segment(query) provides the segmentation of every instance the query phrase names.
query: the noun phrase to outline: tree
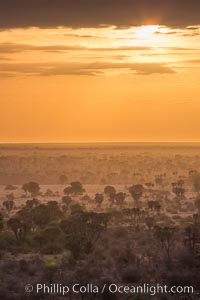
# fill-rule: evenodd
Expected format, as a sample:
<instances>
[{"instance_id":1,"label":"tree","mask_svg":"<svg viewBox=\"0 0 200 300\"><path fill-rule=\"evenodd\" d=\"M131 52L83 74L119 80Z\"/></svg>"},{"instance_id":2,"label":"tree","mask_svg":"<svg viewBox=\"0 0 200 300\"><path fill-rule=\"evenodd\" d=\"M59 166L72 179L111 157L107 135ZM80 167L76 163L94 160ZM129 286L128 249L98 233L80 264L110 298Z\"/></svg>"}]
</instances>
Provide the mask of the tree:
<instances>
[{"instance_id":1,"label":"tree","mask_svg":"<svg viewBox=\"0 0 200 300\"><path fill-rule=\"evenodd\" d=\"M104 192L108 197L109 202L110 200L110 206L111 206L113 205L115 200L116 190L113 186L107 186L104 188Z\"/></svg>"},{"instance_id":2,"label":"tree","mask_svg":"<svg viewBox=\"0 0 200 300\"><path fill-rule=\"evenodd\" d=\"M51 225L45 229L37 235L36 234L35 240L40 243L39 244L41 252L45 254L57 254L63 251L64 239L64 234L60 227L56 224L52 224L54 225Z\"/></svg>"},{"instance_id":3,"label":"tree","mask_svg":"<svg viewBox=\"0 0 200 300\"><path fill-rule=\"evenodd\" d=\"M156 184L161 186L163 182L163 178L161 174L159 176L158 174L155 178L155 182Z\"/></svg>"},{"instance_id":4,"label":"tree","mask_svg":"<svg viewBox=\"0 0 200 300\"><path fill-rule=\"evenodd\" d=\"M15 200L13 199L15 198L13 193L8 194L6 196L7 200L11 201Z\"/></svg>"},{"instance_id":5,"label":"tree","mask_svg":"<svg viewBox=\"0 0 200 300\"><path fill-rule=\"evenodd\" d=\"M0 232L1 232L4 226L3 221L3 215L0 211Z\"/></svg>"},{"instance_id":6,"label":"tree","mask_svg":"<svg viewBox=\"0 0 200 300\"><path fill-rule=\"evenodd\" d=\"M84 193L85 191L85 189L83 188L81 183L77 181L75 182L71 182L72 192L76 195L80 195Z\"/></svg>"},{"instance_id":7,"label":"tree","mask_svg":"<svg viewBox=\"0 0 200 300\"><path fill-rule=\"evenodd\" d=\"M122 207L124 205L125 197L126 199L126 194L122 192L118 192L118 194L117 192L115 196L116 204Z\"/></svg>"},{"instance_id":8,"label":"tree","mask_svg":"<svg viewBox=\"0 0 200 300\"><path fill-rule=\"evenodd\" d=\"M148 206L149 210L153 211L160 212L161 206L159 202L155 200L151 200L149 201L148 202Z\"/></svg>"},{"instance_id":9,"label":"tree","mask_svg":"<svg viewBox=\"0 0 200 300\"><path fill-rule=\"evenodd\" d=\"M145 219L145 223L150 231L151 231L151 230L155 224L155 221L153 217L148 217Z\"/></svg>"},{"instance_id":10,"label":"tree","mask_svg":"<svg viewBox=\"0 0 200 300\"><path fill-rule=\"evenodd\" d=\"M12 200L5 200L3 203L3 205L6 209L8 213L10 213L14 206L14 201Z\"/></svg>"},{"instance_id":11,"label":"tree","mask_svg":"<svg viewBox=\"0 0 200 300\"><path fill-rule=\"evenodd\" d=\"M140 208L135 208L135 207L133 208L128 208L123 210L123 212L129 224L129 226L133 226L136 230L137 229L139 228L139 224L141 220L141 219L143 216L143 210L142 212Z\"/></svg>"},{"instance_id":12,"label":"tree","mask_svg":"<svg viewBox=\"0 0 200 300\"><path fill-rule=\"evenodd\" d=\"M176 196L179 200L180 200L184 198L185 190L183 187L184 183L184 181L182 180L180 180L177 182L172 183L172 191Z\"/></svg>"},{"instance_id":13,"label":"tree","mask_svg":"<svg viewBox=\"0 0 200 300\"><path fill-rule=\"evenodd\" d=\"M65 188L63 192L64 192L64 194L68 196L73 193L72 188L73 187L69 186Z\"/></svg>"},{"instance_id":14,"label":"tree","mask_svg":"<svg viewBox=\"0 0 200 300\"><path fill-rule=\"evenodd\" d=\"M96 202L98 207L102 207L101 206L103 202L104 198L103 194L97 193L96 192L95 198L95 202Z\"/></svg>"},{"instance_id":15,"label":"tree","mask_svg":"<svg viewBox=\"0 0 200 300\"><path fill-rule=\"evenodd\" d=\"M61 174L63 175L60 175L59 180L62 185L66 184L68 180L67 176L65 174Z\"/></svg>"},{"instance_id":16,"label":"tree","mask_svg":"<svg viewBox=\"0 0 200 300\"><path fill-rule=\"evenodd\" d=\"M29 192L33 198L34 197L37 196L39 192L40 188L38 183L36 182L31 182L24 184L22 187L22 188L25 192L27 194Z\"/></svg>"},{"instance_id":17,"label":"tree","mask_svg":"<svg viewBox=\"0 0 200 300\"><path fill-rule=\"evenodd\" d=\"M184 198L185 190L186 189L179 187L175 187L177 188L173 188L173 190L172 190L174 194L175 194L178 199L183 199Z\"/></svg>"},{"instance_id":18,"label":"tree","mask_svg":"<svg viewBox=\"0 0 200 300\"><path fill-rule=\"evenodd\" d=\"M26 203L27 208L32 209L39 205L40 204L39 200L38 200L35 198L31 199L33 200L27 200Z\"/></svg>"},{"instance_id":19,"label":"tree","mask_svg":"<svg viewBox=\"0 0 200 300\"><path fill-rule=\"evenodd\" d=\"M138 204L139 199L142 197L143 193L144 190L143 185L139 184L135 185L134 185L129 188L129 191L133 199L135 200L136 204Z\"/></svg>"},{"instance_id":20,"label":"tree","mask_svg":"<svg viewBox=\"0 0 200 300\"><path fill-rule=\"evenodd\" d=\"M36 206L31 212L32 219L35 226L41 228L39 229L43 229L49 224L53 221L59 220L62 216L62 214L58 206L59 205L46 204L48 205L43 204L39 204L41 205Z\"/></svg>"},{"instance_id":21,"label":"tree","mask_svg":"<svg viewBox=\"0 0 200 300\"><path fill-rule=\"evenodd\" d=\"M62 199L62 203L66 205L68 209L69 206L72 202L73 201L71 197L69 196L63 196Z\"/></svg>"},{"instance_id":22,"label":"tree","mask_svg":"<svg viewBox=\"0 0 200 300\"><path fill-rule=\"evenodd\" d=\"M23 189L26 195L26 198L29 191L29 185L30 184L26 183L22 185L22 189Z\"/></svg>"},{"instance_id":23,"label":"tree","mask_svg":"<svg viewBox=\"0 0 200 300\"><path fill-rule=\"evenodd\" d=\"M109 195L109 199L108 199L110 202L110 206L112 206L114 204L116 193L110 193Z\"/></svg>"},{"instance_id":24,"label":"tree","mask_svg":"<svg viewBox=\"0 0 200 300\"><path fill-rule=\"evenodd\" d=\"M59 210L58 202L53 200L47 202L47 207L50 209L57 211Z\"/></svg>"},{"instance_id":25,"label":"tree","mask_svg":"<svg viewBox=\"0 0 200 300\"><path fill-rule=\"evenodd\" d=\"M200 173L196 173L192 174L191 178L193 183L194 189L196 192L200 192Z\"/></svg>"},{"instance_id":26,"label":"tree","mask_svg":"<svg viewBox=\"0 0 200 300\"><path fill-rule=\"evenodd\" d=\"M82 206L77 202L73 202L70 206L71 215L72 214L78 214L82 212Z\"/></svg>"},{"instance_id":27,"label":"tree","mask_svg":"<svg viewBox=\"0 0 200 300\"><path fill-rule=\"evenodd\" d=\"M111 195L109 194L115 194L116 193L116 189L112 186L106 186L104 189L104 193L109 196Z\"/></svg>"},{"instance_id":28,"label":"tree","mask_svg":"<svg viewBox=\"0 0 200 300\"><path fill-rule=\"evenodd\" d=\"M47 189L44 195L44 196L49 197L53 197L54 195L53 191L51 189Z\"/></svg>"},{"instance_id":29,"label":"tree","mask_svg":"<svg viewBox=\"0 0 200 300\"><path fill-rule=\"evenodd\" d=\"M197 209L200 215L200 196L198 196L195 201L195 206Z\"/></svg>"},{"instance_id":30,"label":"tree","mask_svg":"<svg viewBox=\"0 0 200 300\"><path fill-rule=\"evenodd\" d=\"M193 255L194 257L195 251L195 247L199 240L200 234L199 226L195 225L197 224L193 224L191 225L186 227L185 230L185 241L188 246L190 251Z\"/></svg>"},{"instance_id":31,"label":"tree","mask_svg":"<svg viewBox=\"0 0 200 300\"><path fill-rule=\"evenodd\" d=\"M84 193L85 191L85 189L83 188L81 183L77 181L75 182L71 182L70 186L66 187L64 190L64 194L67 195L73 194L74 195L80 195Z\"/></svg>"},{"instance_id":32,"label":"tree","mask_svg":"<svg viewBox=\"0 0 200 300\"><path fill-rule=\"evenodd\" d=\"M167 256L167 262L169 268L171 261L171 251L173 244L174 240L175 228L173 227L165 226L163 227L159 226L155 226L155 236L158 240L160 242L161 246L165 251Z\"/></svg>"},{"instance_id":33,"label":"tree","mask_svg":"<svg viewBox=\"0 0 200 300\"><path fill-rule=\"evenodd\" d=\"M26 225L22 223L22 221L17 217L12 217L14 218L10 218L7 223L8 227L12 230L15 236L17 241L22 242L26 241L25 240L26 235L27 231L26 229Z\"/></svg>"},{"instance_id":34,"label":"tree","mask_svg":"<svg viewBox=\"0 0 200 300\"><path fill-rule=\"evenodd\" d=\"M105 221L100 214L92 212L80 212L77 214L73 214L67 219L61 221L60 226L65 234L66 242L66 246L73 254L76 259L81 257L82 255L90 253L93 249L95 244L99 238L102 231L106 229Z\"/></svg>"}]
</instances>

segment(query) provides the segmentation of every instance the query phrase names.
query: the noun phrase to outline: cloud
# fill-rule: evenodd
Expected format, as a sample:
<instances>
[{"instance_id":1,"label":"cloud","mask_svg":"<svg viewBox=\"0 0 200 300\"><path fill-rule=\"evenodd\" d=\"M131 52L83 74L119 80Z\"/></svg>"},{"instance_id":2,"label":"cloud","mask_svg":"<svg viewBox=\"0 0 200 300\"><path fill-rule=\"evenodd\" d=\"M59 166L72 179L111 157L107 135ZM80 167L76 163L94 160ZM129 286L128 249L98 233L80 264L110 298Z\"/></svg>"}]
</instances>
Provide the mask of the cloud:
<instances>
[{"instance_id":1,"label":"cloud","mask_svg":"<svg viewBox=\"0 0 200 300\"><path fill-rule=\"evenodd\" d=\"M114 70L123 71L123 73L128 74L147 75L156 73L160 74L164 74L175 73L173 70L164 64L158 63L123 63L105 62L101 62L85 63L72 62L68 63L22 63L0 63L1 74L10 75L28 75L45 76L68 75L103 75L110 70Z\"/></svg>"},{"instance_id":2,"label":"cloud","mask_svg":"<svg viewBox=\"0 0 200 300\"><path fill-rule=\"evenodd\" d=\"M0 56L0 61L6 61L10 60L10 59L4 56Z\"/></svg>"},{"instance_id":3,"label":"cloud","mask_svg":"<svg viewBox=\"0 0 200 300\"><path fill-rule=\"evenodd\" d=\"M200 59L193 59L189 60L184 60L180 62L182 63L186 63L199 65L200 63Z\"/></svg>"},{"instance_id":4,"label":"cloud","mask_svg":"<svg viewBox=\"0 0 200 300\"><path fill-rule=\"evenodd\" d=\"M53 52L74 51L88 50L95 51L134 51L147 50L151 50L151 48L150 47L142 46L130 46L110 47L89 47L77 45L55 45L39 46L24 44L5 43L1 43L0 46L0 53L15 53L27 51L40 51Z\"/></svg>"},{"instance_id":5,"label":"cloud","mask_svg":"<svg viewBox=\"0 0 200 300\"><path fill-rule=\"evenodd\" d=\"M164 27L164 32L162 27L155 32L155 34L162 35L172 35L181 36L190 37L199 36L200 34L200 26L190 26L183 29L175 30L169 29L171 28Z\"/></svg>"},{"instance_id":6,"label":"cloud","mask_svg":"<svg viewBox=\"0 0 200 300\"><path fill-rule=\"evenodd\" d=\"M137 26L147 24L160 24L172 27L184 27L198 25L200 21L200 0L194 0L187 1L181 0L16 0L8 0L4 1L0 1L0 28L5 28L28 27L35 26L44 28L62 26L77 28L84 27L95 27L107 24L117 26L121 28L126 28L130 26Z\"/></svg>"}]
</instances>

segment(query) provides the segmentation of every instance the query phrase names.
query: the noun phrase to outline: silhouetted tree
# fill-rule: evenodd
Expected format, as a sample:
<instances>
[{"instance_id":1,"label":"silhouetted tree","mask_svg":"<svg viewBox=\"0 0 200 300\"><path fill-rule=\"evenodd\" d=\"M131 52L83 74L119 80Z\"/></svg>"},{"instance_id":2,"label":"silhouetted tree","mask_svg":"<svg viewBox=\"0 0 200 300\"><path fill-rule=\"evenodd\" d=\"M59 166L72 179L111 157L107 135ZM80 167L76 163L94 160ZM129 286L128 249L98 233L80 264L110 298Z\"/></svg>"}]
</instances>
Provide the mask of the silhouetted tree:
<instances>
[{"instance_id":1,"label":"silhouetted tree","mask_svg":"<svg viewBox=\"0 0 200 300\"><path fill-rule=\"evenodd\" d=\"M104 189L104 193L109 196L111 195L109 194L115 194L116 193L116 189L112 186L106 186Z\"/></svg>"},{"instance_id":2,"label":"silhouetted tree","mask_svg":"<svg viewBox=\"0 0 200 300\"><path fill-rule=\"evenodd\" d=\"M200 215L200 196L198 196L195 200L195 206L197 209Z\"/></svg>"},{"instance_id":3,"label":"silhouetted tree","mask_svg":"<svg viewBox=\"0 0 200 300\"><path fill-rule=\"evenodd\" d=\"M0 232L1 232L4 226L3 219L3 215L0 211Z\"/></svg>"},{"instance_id":4,"label":"silhouetted tree","mask_svg":"<svg viewBox=\"0 0 200 300\"><path fill-rule=\"evenodd\" d=\"M61 174L63 175L60 175L59 180L62 185L66 184L68 180L67 176L65 174Z\"/></svg>"},{"instance_id":5,"label":"silhouetted tree","mask_svg":"<svg viewBox=\"0 0 200 300\"><path fill-rule=\"evenodd\" d=\"M95 198L95 202L96 202L98 207L102 207L101 206L103 202L104 198L103 194L97 193L96 192Z\"/></svg>"},{"instance_id":6,"label":"silhouetted tree","mask_svg":"<svg viewBox=\"0 0 200 300\"><path fill-rule=\"evenodd\" d=\"M24 242L27 234L27 224L21 220L20 219L19 217L12 217L14 218L10 218L7 223L8 227L12 230L15 236L17 241L22 242Z\"/></svg>"},{"instance_id":7,"label":"silhouetted tree","mask_svg":"<svg viewBox=\"0 0 200 300\"><path fill-rule=\"evenodd\" d=\"M129 191L133 199L135 200L136 204L138 204L139 199L142 197L144 189L142 185L140 184L136 184L138 185L134 185L129 188Z\"/></svg>"},{"instance_id":8,"label":"silhouetted tree","mask_svg":"<svg viewBox=\"0 0 200 300\"><path fill-rule=\"evenodd\" d=\"M39 192L40 188L38 183L36 182L31 182L24 184L22 187L22 189L25 191L26 195L28 191L29 192L33 198L34 197L37 196Z\"/></svg>"},{"instance_id":9,"label":"silhouetted tree","mask_svg":"<svg viewBox=\"0 0 200 300\"><path fill-rule=\"evenodd\" d=\"M149 230L150 230L154 227L155 223L155 221L153 217L147 217L145 220L145 224L146 224Z\"/></svg>"},{"instance_id":10,"label":"silhouetted tree","mask_svg":"<svg viewBox=\"0 0 200 300\"><path fill-rule=\"evenodd\" d=\"M119 192L115 194L115 198L116 202L117 205L122 206L124 205L125 197L126 199L126 194L122 192Z\"/></svg>"},{"instance_id":11,"label":"silhouetted tree","mask_svg":"<svg viewBox=\"0 0 200 300\"><path fill-rule=\"evenodd\" d=\"M173 227L165 226L163 227L159 226L155 226L155 236L158 240L160 243L162 247L165 251L167 255L167 262L169 268L171 261L171 250L173 246L174 240L175 228Z\"/></svg>"},{"instance_id":12,"label":"silhouetted tree","mask_svg":"<svg viewBox=\"0 0 200 300\"><path fill-rule=\"evenodd\" d=\"M14 206L14 201L12 200L5 200L3 203L3 205L6 209L8 213L10 213Z\"/></svg>"},{"instance_id":13,"label":"silhouetted tree","mask_svg":"<svg viewBox=\"0 0 200 300\"><path fill-rule=\"evenodd\" d=\"M179 182L173 183L172 184L172 191L180 201L182 199L184 198L185 190L183 187L184 183L184 181L182 180L177 181Z\"/></svg>"},{"instance_id":14,"label":"silhouetted tree","mask_svg":"<svg viewBox=\"0 0 200 300\"><path fill-rule=\"evenodd\" d=\"M73 254L76 259L81 257L81 255L89 253L93 250L94 245L99 238L102 231L106 228L103 218L96 213L92 212L79 212L78 214L74 214L69 218L65 220L61 221L60 225L62 230L65 234L66 242L66 247L71 250Z\"/></svg>"},{"instance_id":15,"label":"silhouetted tree","mask_svg":"<svg viewBox=\"0 0 200 300\"><path fill-rule=\"evenodd\" d=\"M14 199L15 198L13 193L9 193L11 194L7 194L6 197L8 201L13 201Z\"/></svg>"},{"instance_id":16,"label":"silhouetted tree","mask_svg":"<svg viewBox=\"0 0 200 300\"><path fill-rule=\"evenodd\" d=\"M200 173L194 173L191 177L193 183L194 189L196 192L200 192Z\"/></svg>"},{"instance_id":17,"label":"silhouetted tree","mask_svg":"<svg viewBox=\"0 0 200 300\"><path fill-rule=\"evenodd\" d=\"M26 205L29 209L33 209L34 208L40 204L39 200L35 198L31 199L33 200L28 200L26 201Z\"/></svg>"},{"instance_id":18,"label":"silhouetted tree","mask_svg":"<svg viewBox=\"0 0 200 300\"><path fill-rule=\"evenodd\" d=\"M64 190L64 194L67 195L73 194L76 195L80 195L84 193L85 191L85 189L83 188L81 183L77 181L75 182L71 182L70 186L66 187Z\"/></svg>"},{"instance_id":19,"label":"silhouetted tree","mask_svg":"<svg viewBox=\"0 0 200 300\"><path fill-rule=\"evenodd\" d=\"M73 201L71 197L69 196L63 196L62 199L62 203L66 205L68 209L69 206L72 202Z\"/></svg>"}]
</instances>

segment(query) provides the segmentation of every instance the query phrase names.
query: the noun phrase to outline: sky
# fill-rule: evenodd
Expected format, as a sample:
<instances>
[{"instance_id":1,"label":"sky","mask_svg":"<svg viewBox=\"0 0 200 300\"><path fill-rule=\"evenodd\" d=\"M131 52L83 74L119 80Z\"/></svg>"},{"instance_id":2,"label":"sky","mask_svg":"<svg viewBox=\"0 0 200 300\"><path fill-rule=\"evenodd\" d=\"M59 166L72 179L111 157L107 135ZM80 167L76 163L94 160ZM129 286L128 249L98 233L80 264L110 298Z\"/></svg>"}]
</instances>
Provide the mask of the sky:
<instances>
[{"instance_id":1,"label":"sky","mask_svg":"<svg viewBox=\"0 0 200 300\"><path fill-rule=\"evenodd\" d=\"M181 142L200 142L200 8L200 1L160 0L59 0L9 0L0 2L0 119L0 143L59 142Z\"/></svg>"}]
</instances>

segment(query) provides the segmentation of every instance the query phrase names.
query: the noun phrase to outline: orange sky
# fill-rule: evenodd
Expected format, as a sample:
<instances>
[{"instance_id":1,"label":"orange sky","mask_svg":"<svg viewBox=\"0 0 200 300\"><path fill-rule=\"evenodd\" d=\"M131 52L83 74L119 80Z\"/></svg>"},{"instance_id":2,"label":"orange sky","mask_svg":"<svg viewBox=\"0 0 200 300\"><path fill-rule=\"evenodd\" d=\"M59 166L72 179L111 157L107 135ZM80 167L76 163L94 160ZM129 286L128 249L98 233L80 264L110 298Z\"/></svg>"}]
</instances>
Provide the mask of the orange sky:
<instances>
[{"instance_id":1,"label":"orange sky","mask_svg":"<svg viewBox=\"0 0 200 300\"><path fill-rule=\"evenodd\" d=\"M0 97L1 101L0 136L0 142L76 142L121 141L200 141L200 120L199 116L200 106L200 58L200 26L175 29L166 26L153 25L137 27L119 28L112 26L96 28L82 28L72 29L65 27L42 29L37 28L0 30Z\"/></svg>"}]
</instances>

